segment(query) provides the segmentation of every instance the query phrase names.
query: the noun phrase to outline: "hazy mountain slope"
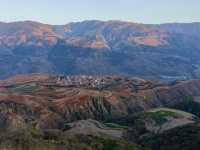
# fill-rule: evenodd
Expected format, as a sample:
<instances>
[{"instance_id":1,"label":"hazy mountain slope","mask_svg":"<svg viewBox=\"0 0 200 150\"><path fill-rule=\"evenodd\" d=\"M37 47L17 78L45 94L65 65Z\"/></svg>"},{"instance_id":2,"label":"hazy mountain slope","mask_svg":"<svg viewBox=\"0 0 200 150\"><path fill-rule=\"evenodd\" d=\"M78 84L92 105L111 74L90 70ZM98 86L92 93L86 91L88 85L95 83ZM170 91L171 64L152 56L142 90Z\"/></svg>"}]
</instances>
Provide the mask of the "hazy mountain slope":
<instances>
[{"instance_id":1,"label":"hazy mountain slope","mask_svg":"<svg viewBox=\"0 0 200 150\"><path fill-rule=\"evenodd\" d=\"M177 24L151 25L117 21L109 21L105 22L101 21L87 21L57 26L49 25L28 21L26 22L0 23L0 78L5 78L16 74L35 73L55 73L78 74L107 74L130 75L140 76L145 78L174 79L192 78L199 77L199 66L200 48L198 32L199 33L199 23L184 24L176 25Z\"/></svg>"},{"instance_id":2,"label":"hazy mountain slope","mask_svg":"<svg viewBox=\"0 0 200 150\"><path fill-rule=\"evenodd\" d=\"M184 34L192 36L196 36L196 37L200 38L199 31L200 33L200 23L170 23L166 24L162 24L161 27L162 28L167 30L173 33L176 32L174 33Z\"/></svg>"}]
</instances>

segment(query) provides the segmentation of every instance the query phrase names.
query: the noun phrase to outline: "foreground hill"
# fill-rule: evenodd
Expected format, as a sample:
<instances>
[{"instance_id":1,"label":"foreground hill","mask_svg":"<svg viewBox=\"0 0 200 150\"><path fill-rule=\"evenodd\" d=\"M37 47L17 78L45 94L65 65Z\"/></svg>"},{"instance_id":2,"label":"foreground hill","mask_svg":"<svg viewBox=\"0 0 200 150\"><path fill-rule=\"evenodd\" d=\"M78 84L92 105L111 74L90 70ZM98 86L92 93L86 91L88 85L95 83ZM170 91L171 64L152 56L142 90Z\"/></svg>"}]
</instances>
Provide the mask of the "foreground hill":
<instances>
[{"instance_id":1,"label":"foreground hill","mask_svg":"<svg viewBox=\"0 0 200 150\"><path fill-rule=\"evenodd\" d=\"M87 21L75 23L71 23L64 25L48 25L29 21L26 22L0 23L0 78L5 78L16 74L35 73L58 73L74 75L75 74L110 75L114 74L123 75L131 75L148 78L149 79L174 79L199 78L199 66L200 48L199 39L200 27L199 23L183 24L174 24L152 25L134 23L117 21L109 21L105 22L101 21Z\"/></svg>"},{"instance_id":2,"label":"foreground hill","mask_svg":"<svg viewBox=\"0 0 200 150\"><path fill-rule=\"evenodd\" d=\"M199 100L200 80L188 80L168 82L152 81L135 78L126 78L115 76L56 76L37 74L33 74L28 76L23 75L0 81L0 131L0 145L1 149L10 150L25 149L35 150L39 149L44 150L50 149L55 150L71 149L90 150L146 150L150 149L155 150L159 150L158 144L164 142L165 138L169 136L174 139L181 138L181 141L186 142L186 149L192 148L199 145L197 135L193 134L193 130L192 126L195 126L194 130L199 128L200 106ZM176 146L174 142L173 149L183 149L184 144L180 143ZM189 146L185 136L189 136L194 145ZM166 139L166 143L162 147L163 150L168 150L167 143L171 143L169 139ZM177 130L177 134L173 133Z\"/></svg>"}]
</instances>

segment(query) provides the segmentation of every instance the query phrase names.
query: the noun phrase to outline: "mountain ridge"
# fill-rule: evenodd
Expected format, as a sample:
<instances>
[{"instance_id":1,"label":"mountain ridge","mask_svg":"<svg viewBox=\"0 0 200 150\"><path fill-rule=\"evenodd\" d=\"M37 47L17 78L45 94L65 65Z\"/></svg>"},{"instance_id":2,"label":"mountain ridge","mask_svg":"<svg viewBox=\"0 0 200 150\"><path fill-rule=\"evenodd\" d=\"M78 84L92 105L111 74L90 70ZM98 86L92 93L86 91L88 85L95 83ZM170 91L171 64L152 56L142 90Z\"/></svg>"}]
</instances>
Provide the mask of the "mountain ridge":
<instances>
[{"instance_id":1,"label":"mountain ridge","mask_svg":"<svg viewBox=\"0 0 200 150\"><path fill-rule=\"evenodd\" d=\"M35 23L48 25L55 26L61 26L74 23L90 22L96 21L99 22L119 22L130 23L137 24L152 25L158 25L173 24L200 24L200 21L190 22L171 22L155 23L146 23L134 21L122 20L116 20L118 19L114 20L116 19L112 20L113 19L109 20L105 20L91 19L85 19L87 20L77 21L70 21L66 23L58 24L45 23L41 21L33 20L28 20L12 21L7 21L9 22L4 21L0 21L0 23L4 23L7 24L11 23L26 22L30 22Z\"/></svg>"},{"instance_id":2,"label":"mountain ridge","mask_svg":"<svg viewBox=\"0 0 200 150\"><path fill-rule=\"evenodd\" d=\"M90 74L94 75L103 74L132 75L147 78L156 78L161 79L164 77L175 79L198 78L199 74L200 63L198 59L200 52L199 36L200 31L198 23L178 26L176 24L170 25L152 25L118 21L87 21L54 26L30 21L0 24L0 63L2 75L0 75L0 78L6 78L13 75L31 73L77 74ZM188 28L192 30L194 32L189 32ZM105 66L109 67L110 69L105 68Z\"/></svg>"}]
</instances>

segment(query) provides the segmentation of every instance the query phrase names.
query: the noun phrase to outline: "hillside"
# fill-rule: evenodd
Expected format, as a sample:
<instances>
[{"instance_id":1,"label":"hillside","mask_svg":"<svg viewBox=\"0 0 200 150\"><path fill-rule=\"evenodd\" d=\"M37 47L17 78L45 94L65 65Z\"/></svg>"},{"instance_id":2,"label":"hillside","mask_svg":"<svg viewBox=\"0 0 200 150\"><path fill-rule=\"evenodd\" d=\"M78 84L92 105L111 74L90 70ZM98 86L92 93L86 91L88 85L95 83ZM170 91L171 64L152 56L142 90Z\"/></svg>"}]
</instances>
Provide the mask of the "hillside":
<instances>
[{"instance_id":1,"label":"hillside","mask_svg":"<svg viewBox=\"0 0 200 150\"><path fill-rule=\"evenodd\" d=\"M0 147L7 150L16 150L16 145L21 149L27 149L34 150L39 148L46 150L49 146L52 150L69 149L77 149L77 145L81 149L88 150L92 149L99 150L125 150L147 150L153 148L152 150L159 150L156 146L156 142L162 142L159 137L163 138L172 135L174 130L178 130L181 134L187 134L192 138L197 135L190 135L188 130L191 130L190 126L198 127L200 112L198 108L200 107L199 98L200 80L187 80L170 82L145 80L138 78L127 78L116 76L56 76L40 74L33 74L31 75L21 75L5 80L0 80L0 127L1 131L0 138L1 142ZM198 144L198 139L194 139L194 144ZM166 145L161 148L164 150L168 148ZM150 140L155 137L155 141ZM182 147L181 142L178 146Z\"/></svg>"},{"instance_id":2,"label":"hillside","mask_svg":"<svg viewBox=\"0 0 200 150\"><path fill-rule=\"evenodd\" d=\"M116 120L141 111L148 110L152 108L163 107L175 107L176 105L186 101L191 97L194 99L199 96L200 81L196 80L164 83L164 82L149 81L135 78L123 78L115 76L106 76L102 77L94 76L51 76L34 74L30 76L20 76L3 81L0 82L0 91L1 113L6 114L6 118L10 117L11 121L17 117L21 118L21 125L26 124L26 122L33 123L36 127L43 128L64 128L63 123L84 119L94 119L103 121L108 120ZM7 113L11 106L12 110L10 113ZM14 118L12 118L14 114Z\"/></svg>"},{"instance_id":3,"label":"hillside","mask_svg":"<svg viewBox=\"0 0 200 150\"><path fill-rule=\"evenodd\" d=\"M181 24L171 24L155 25L141 24L129 22L113 21L94 21L75 22L64 25L49 25L30 21L7 23L0 23L0 78L2 79L19 74L36 73L62 74L75 75L79 74L94 75L111 75L136 76L148 79L162 79L166 80L183 79L199 78L199 59L200 53L199 34L200 28L199 23Z\"/></svg>"}]
</instances>

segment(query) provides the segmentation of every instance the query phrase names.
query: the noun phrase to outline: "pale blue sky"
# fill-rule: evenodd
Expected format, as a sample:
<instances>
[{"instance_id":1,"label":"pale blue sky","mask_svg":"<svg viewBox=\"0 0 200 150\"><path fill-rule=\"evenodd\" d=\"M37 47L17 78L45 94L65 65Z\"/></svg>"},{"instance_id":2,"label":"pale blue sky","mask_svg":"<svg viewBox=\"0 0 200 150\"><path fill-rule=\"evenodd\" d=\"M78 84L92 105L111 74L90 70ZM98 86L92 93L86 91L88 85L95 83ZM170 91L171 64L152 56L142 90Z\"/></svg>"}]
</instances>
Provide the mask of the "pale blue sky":
<instances>
[{"instance_id":1,"label":"pale blue sky","mask_svg":"<svg viewBox=\"0 0 200 150\"><path fill-rule=\"evenodd\" d=\"M13 21L32 20L52 24L64 24L69 22L98 19L99 20L125 20L137 22L148 23L154 23L177 22L200 22L200 0L0 0L0 21L9 22Z\"/></svg>"}]
</instances>

